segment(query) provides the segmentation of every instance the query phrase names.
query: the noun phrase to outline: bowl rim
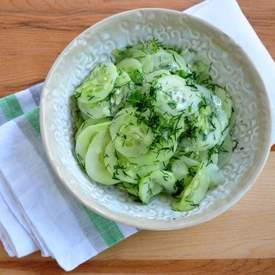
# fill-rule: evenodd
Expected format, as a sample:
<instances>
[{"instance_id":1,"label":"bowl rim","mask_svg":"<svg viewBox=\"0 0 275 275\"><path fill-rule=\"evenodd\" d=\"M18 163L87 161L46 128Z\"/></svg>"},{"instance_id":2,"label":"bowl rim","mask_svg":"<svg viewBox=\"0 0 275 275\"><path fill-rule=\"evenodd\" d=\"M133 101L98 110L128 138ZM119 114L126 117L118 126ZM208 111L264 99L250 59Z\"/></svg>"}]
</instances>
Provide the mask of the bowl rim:
<instances>
[{"instance_id":1,"label":"bowl rim","mask_svg":"<svg viewBox=\"0 0 275 275\"><path fill-rule=\"evenodd\" d=\"M257 178L263 169L269 154L271 143L271 133L272 121L271 104L266 87L256 67L246 53L239 44L221 30L204 20L192 15L184 13L180 11L170 9L158 8L140 8L121 12L105 18L86 29L79 34L69 43L57 57L47 75L41 97L40 106L40 128L42 141L51 167L62 183L78 200L91 210L108 219L141 229L152 230L172 230L185 228L206 222L222 214L236 204L250 189L254 184ZM71 46L79 37L84 35L92 29L96 29L102 25L108 23L114 19L123 15L127 15L132 13L141 12L141 11L146 12L164 12L180 16L188 17L200 24L205 25L210 29L227 37L228 41L234 45L240 51L252 70L258 78L263 89L268 117L268 126L267 141L263 148L263 151L254 171L249 176L244 187L239 192L234 194L229 200L220 207L213 210L201 217L194 217L194 220L190 221L186 221L182 219L170 220L154 220L143 218L139 218L121 213L115 212L100 204L95 199L92 203L84 198L75 190L66 184L66 179L62 172L55 165L55 158L52 154L48 136L45 126L47 122L46 110L48 89L47 88L47 84L55 68L63 57L64 52L71 47Z\"/></svg>"}]
</instances>

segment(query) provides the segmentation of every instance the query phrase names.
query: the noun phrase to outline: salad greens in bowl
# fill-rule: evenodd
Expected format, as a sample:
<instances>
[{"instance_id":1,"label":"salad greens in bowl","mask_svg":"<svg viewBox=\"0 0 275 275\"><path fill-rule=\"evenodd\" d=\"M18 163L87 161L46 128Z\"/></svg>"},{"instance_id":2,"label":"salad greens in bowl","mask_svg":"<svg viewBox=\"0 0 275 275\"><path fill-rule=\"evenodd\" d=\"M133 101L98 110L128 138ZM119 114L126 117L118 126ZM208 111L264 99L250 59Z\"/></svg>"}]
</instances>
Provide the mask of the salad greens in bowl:
<instances>
[{"instance_id":1,"label":"salad greens in bowl","mask_svg":"<svg viewBox=\"0 0 275 275\"><path fill-rule=\"evenodd\" d=\"M223 33L203 21L176 11L161 9L139 9L122 13L103 20L85 31L69 44L57 59L48 75L42 95L40 116L42 137L49 160L64 186L87 207L108 218L144 229L161 230L184 228L210 220L234 205L250 188L263 167L270 149L271 123L271 112L265 88L254 66L240 47Z\"/></svg>"},{"instance_id":2,"label":"salad greens in bowl","mask_svg":"<svg viewBox=\"0 0 275 275\"><path fill-rule=\"evenodd\" d=\"M172 198L172 208L177 211L189 211L199 206L200 201L204 198L208 190L214 188L224 180L221 168L228 163L237 141L232 139L233 118L234 110L231 97L225 88L214 82L210 74L211 70L211 63L203 58L194 50L171 47L162 44L156 40L141 42L135 45L113 51L113 62L97 64L88 76L76 89L74 95L77 103L75 145L76 156L83 169L92 180L105 185L114 185L127 193L135 201L147 204L158 194L165 194Z\"/></svg>"}]
</instances>

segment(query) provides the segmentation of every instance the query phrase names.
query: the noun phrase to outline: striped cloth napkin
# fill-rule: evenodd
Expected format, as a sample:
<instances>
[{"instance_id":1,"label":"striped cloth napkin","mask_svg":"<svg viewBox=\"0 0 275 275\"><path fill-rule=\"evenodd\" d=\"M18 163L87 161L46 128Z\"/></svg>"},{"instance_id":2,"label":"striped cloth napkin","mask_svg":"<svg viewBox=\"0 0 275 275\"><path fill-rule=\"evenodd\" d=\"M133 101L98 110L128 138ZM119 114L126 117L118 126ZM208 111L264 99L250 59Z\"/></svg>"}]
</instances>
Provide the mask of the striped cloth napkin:
<instances>
[{"instance_id":1,"label":"striped cloth napkin","mask_svg":"<svg viewBox=\"0 0 275 275\"><path fill-rule=\"evenodd\" d=\"M39 123L39 105L40 95L43 84L39 84L20 92L0 99L0 233L0 237L4 247L9 255L20 257L30 254L35 251L40 250L43 256L52 256L62 268L68 271L122 240L135 233L137 229L108 220L87 209L82 205L67 192L52 171L48 163L41 142ZM275 72L273 61L241 11L235 0L208 0L185 11L200 17L222 29L238 41L253 59L258 68L269 91L275 92ZM234 25L231 19L234 18Z\"/></svg>"},{"instance_id":2,"label":"striped cloth napkin","mask_svg":"<svg viewBox=\"0 0 275 275\"><path fill-rule=\"evenodd\" d=\"M44 256L51 256L56 259L60 266L66 270L70 270L85 261L102 251L136 232L136 229L106 219L94 213L83 206L64 189L48 164L41 141L39 123L39 103L42 83L20 92L0 99L0 148L0 180L1 184L0 191L0 207L8 215L0 215L1 231L1 238L8 253L19 257L29 254L39 249Z\"/></svg>"}]
</instances>

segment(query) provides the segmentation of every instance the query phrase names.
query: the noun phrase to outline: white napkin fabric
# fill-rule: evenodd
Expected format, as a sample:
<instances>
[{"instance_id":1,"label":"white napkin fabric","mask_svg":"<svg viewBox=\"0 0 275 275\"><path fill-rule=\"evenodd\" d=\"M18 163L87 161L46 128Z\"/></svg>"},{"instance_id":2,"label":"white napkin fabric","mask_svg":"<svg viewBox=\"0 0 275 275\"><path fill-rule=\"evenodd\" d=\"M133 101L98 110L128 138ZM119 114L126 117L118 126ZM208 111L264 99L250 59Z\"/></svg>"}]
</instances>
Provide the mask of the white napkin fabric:
<instances>
[{"instance_id":1,"label":"white napkin fabric","mask_svg":"<svg viewBox=\"0 0 275 275\"><path fill-rule=\"evenodd\" d=\"M50 256L56 259L59 265L66 270L71 270L109 247L135 233L137 229L113 222L99 216L85 208L65 190L49 166L41 143L39 130L38 117L40 93L42 88L42 83L24 91L0 100L0 233L0 237L4 247L10 256L22 257L40 249L43 256ZM207 0L185 11L190 14L197 16L209 22L222 30L240 44L251 58L260 73L269 93L270 98L275 101L275 67L272 59L243 14L235 0Z\"/></svg>"}]
</instances>

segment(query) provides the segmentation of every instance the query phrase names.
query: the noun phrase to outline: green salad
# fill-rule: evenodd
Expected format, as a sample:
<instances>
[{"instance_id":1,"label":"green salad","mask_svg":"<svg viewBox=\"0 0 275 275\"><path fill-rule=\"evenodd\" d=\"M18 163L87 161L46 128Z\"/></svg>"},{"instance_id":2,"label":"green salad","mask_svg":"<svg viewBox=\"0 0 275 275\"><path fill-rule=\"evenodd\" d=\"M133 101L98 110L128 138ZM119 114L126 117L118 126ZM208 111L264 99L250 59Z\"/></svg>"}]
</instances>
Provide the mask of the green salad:
<instances>
[{"instance_id":1,"label":"green salad","mask_svg":"<svg viewBox=\"0 0 275 275\"><path fill-rule=\"evenodd\" d=\"M208 190L214 188L224 180L221 168L227 164L236 145L231 136L234 111L231 98L226 89L213 81L211 77L211 63L193 50L187 49L182 50L163 45L156 40L141 42L136 45L113 51L113 62L97 64L88 76L75 90L74 97L78 109L76 123L77 130L75 134L75 154L80 165L92 180L105 185L113 185L126 192L136 201L146 204L159 194L164 194L171 197L171 208L177 211L189 211L198 206L205 196Z\"/></svg>"}]
</instances>

